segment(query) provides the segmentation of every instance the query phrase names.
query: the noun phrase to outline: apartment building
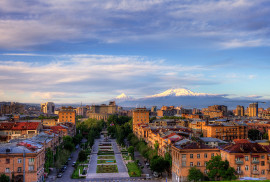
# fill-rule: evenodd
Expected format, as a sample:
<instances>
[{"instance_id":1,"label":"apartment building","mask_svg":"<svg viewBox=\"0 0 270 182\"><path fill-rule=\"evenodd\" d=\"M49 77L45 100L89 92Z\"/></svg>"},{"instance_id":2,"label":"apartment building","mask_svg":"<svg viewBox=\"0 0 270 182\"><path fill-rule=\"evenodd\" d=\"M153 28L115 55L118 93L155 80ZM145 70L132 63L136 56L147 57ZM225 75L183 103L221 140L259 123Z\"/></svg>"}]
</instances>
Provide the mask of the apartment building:
<instances>
[{"instance_id":1,"label":"apartment building","mask_svg":"<svg viewBox=\"0 0 270 182\"><path fill-rule=\"evenodd\" d=\"M269 159L268 161L269 155L269 151L265 147L260 145L257 143L250 143L249 141L245 140L239 140L234 144L229 144L224 146L220 146L220 152L222 160L228 160L230 164L230 166L234 168L236 171L238 178L245 177L251 177L265 179L269 179Z\"/></svg>"},{"instance_id":2,"label":"apartment building","mask_svg":"<svg viewBox=\"0 0 270 182\"><path fill-rule=\"evenodd\" d=\"M62 107L61 111L60 109L58 116L59 114L59 123L64 123L68 122L74 124L72 125L76 125L76 111L73 111L75 110L71 107Z\"/></svg>"},{"instance_id":3,"label":"apartment building","mask_svg":"<svg viewBox=\"0 0 270 182\"><path fill-rule=\"evenodd\" d=\"M235 115L238 116L245 116L245 111L244 106L237 105L235 112Z\"/></svg>"},{"instance_id":4,"label":"apartment building","mask_svg":"<svg viewBox=\"0 0 270 182\"><path fill-rule=\"evenodd\" d=\"M9 143L0 145L0 173L8 176L16 181L23 181L24 178L26 182L34 182L32 181L41 182L44 180L44 172L45 154L45 150L43 146L39 144L33 142L29 143L20 142L18 143Z\"/></svg>"},{"instance_id":5,"label":"apartment building","mask_svg":"<svg viewBox=\"0 0 270 182\"><path fill-rule=\"evenodd\" d=\"M218 123L210 124L202 126L203 136L205 137L209 137L216 138L227 141L231 141L235 139L244 139L248 138L248 132L247 125L244 123L228 123L222 122L224 123Z\"/></svg>"},{"instance_id":6,"label":"apartment building","mask_svg":"<svg viewBox=\"0 0 270 182\"><path fill-rule=\"evenodd\" d=\"M7 122L5 123L0 123L0 132L1 140L4 141L8 141L12 139L21 138L28 138L38 134L42 128L42 126L40 122Z\"/></svg>"},{"instance_id":7,"label":"apartment building","mask_svg":"<svg viewBox=\"0 0 270 182\"><path fill-rule=\"evenodd\" d=\"M189 169L194 166L196 166L202 173L206 173L206 164L211 158L212 157L220 154L219 149L215 148L199 143L189 143L183 146L177 145L175 145L171 147L172 153L171 151L172 159L172 182L187 181L187 178L189 173Z\"/></svg>"},{"instance_id":8,"label":"apartment building","mask_svg":"<svg viewBox=\"0 0 270 182\"><path fill-rule=\"evenodd\" d=\"M94 119L107 121L108 117L113 114L116 114L122 109L116 105L115 101L110 101L108 105L104 104L98 105L92 105L90 108L90 109L87 114L89 117L90 118Z\"/></svg>"},{"instance_id":9,"label":"apartment building","mask_svg":"<svg viewBox=\"0 0 270 182\"><path fill-rule=\"evenodd\" d=\"M173 116L177 114L177 110L173 107L175 106L161 106L163 107L159 110L157 110L157 116L161 117L166 116Z\"/></svg>"},{"instance_id":10,"label":"apartment building","mask_svg":"<svg viewBox=\"0 0 270 182\"><path fill-rule=\"evenodd\" d=\"M258 102L254 103L249 104L248 111L249 117L257 117L258 115Z\"/></svg>"},{"instance_id":11,"label":"apartment building","mask_svg":"<svg viewBox=\"0 0 270 182\"><path fill-rule=\"evenodd\" d=\"M58 123L58 119L43 119L42 121L42 125L47 126L56 126Z\"/></svg>"},{"instance_id":12,"label":"apartment building","mask_svg":"<svg viewBox=\"0 0 270 182\"><path fill-rule=\"evenodd\" d=\"M138 127L138 124L148 124L149 122L149 111L145 108L136 108L133 112L133 130L136 136L137 134L138 136L136 128Z\"/></svg>"}]
</instances>

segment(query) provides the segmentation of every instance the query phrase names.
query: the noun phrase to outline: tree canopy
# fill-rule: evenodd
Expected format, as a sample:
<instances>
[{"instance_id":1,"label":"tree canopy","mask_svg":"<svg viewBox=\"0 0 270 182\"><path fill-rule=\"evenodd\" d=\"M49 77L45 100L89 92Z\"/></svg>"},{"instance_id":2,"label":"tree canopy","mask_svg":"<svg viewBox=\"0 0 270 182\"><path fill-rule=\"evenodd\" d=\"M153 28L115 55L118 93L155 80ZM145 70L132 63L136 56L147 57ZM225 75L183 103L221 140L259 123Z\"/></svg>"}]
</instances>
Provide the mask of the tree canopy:
<instances>
[{"instance_id":1,"label":"tree canopy","mask_svg":"<svg viewBox=\"0 0 270 182\"><path fill-rule=\"evenodd\" d=\"M229 166L229 162L226 160L227 161L222 161L221 156L218 155L218 156L211 157L213 158L207 162L206 168L208 171L207 176L212 180L232 180L236 179L235 173L235 169Z\"/></svg>"},{"instance_id":2,"label":"tree canopy","mask_svg":"<svg viewBox=\"0 0 270 182\"><path fill-rule=\"evenodd\" d=\"M248 138L252 140L258 140L262 139L262 134L259 130L255 129L250 129L248 132Z\"/></svg>"},{"instance_id":3,"label":"tree canopy","mask_svg":"<svg viewBox=\"0 0 270 182\"><path fill-rule=\"evenodd\" d=\"M189 181L193 181L195 182L203 180L204 175L203 174L200 170L195 167L193 167L189 169L188 179Z\"/></svg>"}]
</instances>

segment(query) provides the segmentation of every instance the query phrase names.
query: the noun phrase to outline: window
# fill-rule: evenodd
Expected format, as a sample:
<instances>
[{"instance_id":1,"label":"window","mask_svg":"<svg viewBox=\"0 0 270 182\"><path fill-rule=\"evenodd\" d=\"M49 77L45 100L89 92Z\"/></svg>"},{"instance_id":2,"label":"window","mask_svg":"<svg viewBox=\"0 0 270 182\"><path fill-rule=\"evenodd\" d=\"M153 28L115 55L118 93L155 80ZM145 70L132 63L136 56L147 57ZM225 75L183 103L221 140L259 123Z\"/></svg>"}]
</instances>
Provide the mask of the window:
<instances>
[{"instance_id":1,"label":"window","mask_svg":"<svg viewBox=\"0 0 270 182\"><path fill-rule=\"evenodd\" d=\"M207 164L207 162L204 162L204 166L208 165Z\"/></svg>"},{"instance_id":2,"label":"window","mask_svg":"<svg viewBox=\"0 0 270 182\"><path fill-rule=\"evenodd\" d=\"M190 162L190 167L193 167L193 162Z\"/></svg>"},{"instance_id":3,"label":"window","mask_svg":"<svg viewBox=\"0 0 270 182\"><path fill-rule=\"evenodd\" d=\"M182 159L186 159L186 154L182 154Z\"/></svg>"},{"instance_id":4,"label":"window","mask_svg":"<svg viewBox=\"0 0 270 182\"><path fill-rule=\"evenodd\" d=\"M238 172L241 171L241 170L240 166L237 166L237 170Z\"/></svg>"},{"instance_id":5,"label":"window","mask_svg":"<svg viewBox=\"0 0 270 182\"><path fill-rule=\"evenodd\" d=\"M261 173L262 174L264 175L265 174L265 170L262 170Z\"/></svg>"},{"instance_id":6,"label":"window","mask_svg":"<svg viewBox=\"0 0 270 182\"><path fill-rule=\"evenodd\" d=\"M197 162L197 166L201 166L200 162Z\"/></svg>"},{"instance_id":7,"label":"window","mask_svg":"<svg viewBox=\"0 0 270 182\"><path fill-rule=\"evenodd\" d=\"M10 168L6 168L5 171L7 173L11 172L10 171Z\"/></svg>"},{"instance_id":8,"label":"window","mask_svg":"<svg viewBox=\"0 0 270 182\"><path fill-rule=\"evenodd\" d=\"M261 161L261 166L265 166L265 161Z\"/></svg>"},{"instance_id":9,"label":"window","mask_svg":"<svg viewBox=\"0 0 270 182\"><path fill-rule=\"evenodd\" d=\"M197 154L197 158L200 158L200 154Z\"/></svg>"},{"instance_id":10,"label":"window","mask_svg":"<svg viewBox=\"0 0 270 182\"><path fill-rule=\"evenodd\" d=\"M214 153L213 154L212 152L211 157L214 157Z\"/></svg>"},{"instance_id":11,"label":"window","mask_svg":"<svg viewBox=\"0 0 270 182\"><path fill-rule=\"evenodd\" d=\"M249 156L245 156L245 161L248 161L249 160Z\"/></svg>"},{"instance_id":12,"label":"window","mask_svg":"<svg viewBox=\"0 0 270 182\"><path fill-rule=\"evenodd\" d=\"M6 159L6 164L9 164L10 163L10 159Z\"/></svg>"},{"instance_id":13,"label":"window","mask_svg":"<svg viewBox=\"0 0 270 182\"><path fill-rule=\"evenodd\" d=\"M18 163L22 163L22 159L20 158L18 158Z\"/></svg>"},{"instance_id":14,"label":"window","mask_svg":"<svg viewBox=\"0 0 270 182\"><path fill-rule=\"evenodd\" d=\"M184 162L186 161L182 162L182 166L185 167L186 166L186 162Z\"/></svg>"},{"instance_id":15,"label":"window","mask_svg":"<svg viewBox=\"0 0 270 182\"><path fill-rule=\"evenodd\" d=\"M29 163L33 163L34 162L34 158L29 158Z\"/></svg>"},{"instance_id":16,"label":"window","mask_svg":"<svg viewBox=\"0 0 270 182\"><path fill-rule=\"evenodd\" d=\"M253 157L253 161L257 161L257 157Z\"/></svg>"},{"instance_id":17,"label":"window","mask_svg":"<svg viewBox=\"0 0 270 182\"><path fill-rule=\"evenodd\" d=\"M29 171L34 171L34 166L33 165L29 165Z\"/></svg>"},{"instance_id":18,"label":"window","mask_svg":"<svg viewBox=\"0 0 270 182\"><path fill-rule=\"evenodd\" d=\"M22 168L20 167L19 166L17 172L22 172Z\"/></svg>"},{"instance_id":19,"label":"window","mask_svg":"<svg viewBox=\"0 0 270 182\"><path fill-rule=\"evenodd\" d=\"M262 154L261 159L264 159L266 157L263 155Z\"/></svg>"},{"instance_id":20,"label":"window","mask_svg":"<svg viewBox=\"0 0 270 182\"><path fill-rule=\"evenodd\" d=\"M257 165L254 165L253 167L253 171L257 171Z\"/></svg>"},{"instance_id":21,"label":"window","mask_svg":"<svg viewBox=\"0 0 270 182\"><path fill-rule=\"evenodd\" d=\"M190 154L190 158L193 158L193 154Z\"/></svg>"},{"instance_id":22,"label":"window","mask_svg":"<svg viewBox=\"0 0 270 182\"><path fill-rule=\"evenodd\" d=\"M236 161L240 161L240 158L238 157L237 156Z\"/></svg>"},{"instance_id":23,"label":"window","mask_svg":"<svg viewBox=\"0 0 270 182\"><path fill-rule=\"evenodd\" d=\"M207 158L208 156L206 152L204 155L204 158Z\"/></svg>"}]
</instances>

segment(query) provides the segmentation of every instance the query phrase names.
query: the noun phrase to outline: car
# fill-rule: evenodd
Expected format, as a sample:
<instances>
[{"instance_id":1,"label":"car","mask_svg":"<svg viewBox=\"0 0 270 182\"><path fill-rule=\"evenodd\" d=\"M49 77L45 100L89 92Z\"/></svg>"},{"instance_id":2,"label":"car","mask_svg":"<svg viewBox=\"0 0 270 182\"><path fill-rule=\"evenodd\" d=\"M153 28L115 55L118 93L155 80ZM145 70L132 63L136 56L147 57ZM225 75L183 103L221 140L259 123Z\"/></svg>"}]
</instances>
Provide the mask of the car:
<instances>
[{"instance_id":1,"label":"car","mask_svg":"<svg viewBox=\"0 0 270 182\"><path fill-rule=\"evenodd\" d=\"M138 166L141 166L141 164L142 163L138 162Z\"/></svg>"},{"instance_id":2,"label":"car","mask_svg":"<svg viewBox=\"0 0 270 182\"><path fill-rule=\"evenodd\" d=\"M67 162L66 160L65 165L68 165L68 161Z\"/></svg>"},{"instance_id":3,"label":"car","mask_svg":"<svg viewBox=\"0 0 270 182\"><path fill-rule=\"evenodd\" d=\"M57 176L57 178L61 178L63 176L62 173L58 173Z\"/></svg>"},{"instance_id":4,"label":"car","mask_svg":"<svg viewBox=\"0 0 270 182\"><path fill-rule=\"evenodd\" d=\"M71 158L68 158L68 161L71 161Z\"/></svg>"},{"instance_id":5,"label":"car","mask_svg":"<svg viewBox=\"0 0 270 182\"><path fill-rule=\"evenodd\" d=\"M78 149L79 147L79 145L75 145L77 146L74 148Z\"/></svg>"},{"instance_id":6,"label":"car","mask_svg":"<svg viewBox=\"0 0 270 182\"><path fill-rule=\"evenodd\" d=\"M155 172L153 172L153 176L156 178L158 178L160 176L159 173Z\"/></svg>"},{"instance_id":7,"label":"car","mask_svg":"<svg viewBox=\"0 0 270 182\"><path fill-rule=\"evenodd\" d=\"M145 165L148 167L150 166L150 165L147 161Z\"/></svg>"},{"instance_id":8,"label":"car","mask_svg":"<svg viewBox=\"0 0 270 182\"><path fill-rule=\"evenodd\" d=\"M73 162L72 165L72 167L75 167L76 163L77 162Z\"/></svg>"}]
</instances>

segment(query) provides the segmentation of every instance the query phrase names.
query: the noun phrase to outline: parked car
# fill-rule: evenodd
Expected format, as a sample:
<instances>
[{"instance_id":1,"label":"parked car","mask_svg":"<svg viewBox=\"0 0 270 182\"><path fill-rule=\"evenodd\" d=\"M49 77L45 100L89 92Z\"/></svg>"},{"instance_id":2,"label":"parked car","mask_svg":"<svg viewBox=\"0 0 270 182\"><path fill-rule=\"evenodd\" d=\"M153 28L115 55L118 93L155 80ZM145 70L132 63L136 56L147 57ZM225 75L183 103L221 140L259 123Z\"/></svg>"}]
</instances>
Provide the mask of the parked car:
<instances>
[{"instance_id":1,"label":"parked car","mask_svg":"<svg viewBox=\"0 0 270 182\"><path fill-rule=\"evenodd\" d=\"M63 176L62 173L58 173L57 176L57 178L61 178Z\"/></svg>"},{"instance_id":2,"label":"parked car","mask_svg":"<svg viewBox=\"0 0 270 182\"><path fill-rule=\"evenodd\" d=\"M75 145L77 146L74 148L78 149L79 147L79 145Z\"/></svg>"},{"instance_id":3,"label":"parked car","mask_svg":"<svg viewBox=\"0 0 270 182\"><path fill-rule=\"evenodd\" d=\"M138 162L138 166L141 166L141 164L142 163Z\"/></svg>"},{"instance_id":4,"label":"parked car","mask_svg":"<svg viewBox=\"0 0 270 182\"><path fill-rule=\"evenodd\" d=\"M69 160L67 161L71 161L71 157L67 159Z\"/></svg>"},{"instance_id":5,"label":"parked car","mask_svg":"<svg viewBox=\"0 0 270 182\"><path fill-rule=\"evenodd\" d=\"M155 172L153 172L153 176L156 178L158 178L160 176L159 173Z\"/></svg>"},{"instance_id":6,"label":"parked car","mask_svg":"<svg viewBox=\"0 0 270 182\"><path fill-rule=\"evenodd\" d=\"M147 161L145 165L148 167L150 166L150 165Z\"/></svg>"},{"instance_id":7,"label":"parked car","mask_svg":"<svg viewBox=\"0 0 270 182\"><path fill-rule=\"evenodd\" d=\"M77 162L73 162L72 165L72 167L75 167L76 163Z\"/></svg>"}]
</instances>

